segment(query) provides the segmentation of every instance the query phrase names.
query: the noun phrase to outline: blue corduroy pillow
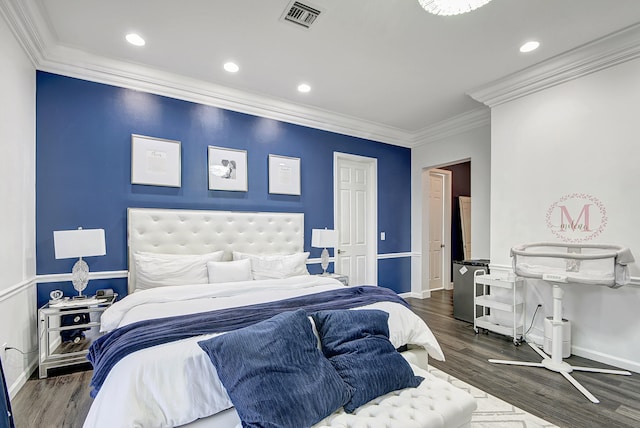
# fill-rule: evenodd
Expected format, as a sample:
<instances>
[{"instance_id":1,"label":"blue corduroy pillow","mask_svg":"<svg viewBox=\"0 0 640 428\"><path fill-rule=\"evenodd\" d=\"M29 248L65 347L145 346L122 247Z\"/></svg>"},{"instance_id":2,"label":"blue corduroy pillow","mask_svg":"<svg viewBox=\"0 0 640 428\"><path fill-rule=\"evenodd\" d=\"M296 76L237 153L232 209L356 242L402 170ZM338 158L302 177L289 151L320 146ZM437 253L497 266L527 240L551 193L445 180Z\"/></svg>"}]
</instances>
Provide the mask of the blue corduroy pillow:
<instances>
[{"instance_id":1,"label":"blue corduroy pillow","mask_svg":"<svg viewBox=\"0 0 640 428\"><path fill-rule=\"evenodd\" d=\"M352 388L347 385L317 347L317 339L313 332L312 326L304 310L286 312L259 323L197 343L208 354L239 415L244 427L290 427L295 428L311 426L343 406L351 398Z\"/></svg>"},{"instance_id":2,"label":"blue corduroy pillow","mask_svg":"<svg viewBox=\"0 0 640 428\"><path fill-rule=\"evenodd\" d=\"M409 364L397 351L389 340L388 315L384 310L336 310L320 311L312 314L322 345L323 352L346 383L355 389L351 398L344 408L346 412L352 413L360 406L379 396L395 390L411 387L416 387L425 379L419 376L415 376Z\"/></svg>"}]
</instances>

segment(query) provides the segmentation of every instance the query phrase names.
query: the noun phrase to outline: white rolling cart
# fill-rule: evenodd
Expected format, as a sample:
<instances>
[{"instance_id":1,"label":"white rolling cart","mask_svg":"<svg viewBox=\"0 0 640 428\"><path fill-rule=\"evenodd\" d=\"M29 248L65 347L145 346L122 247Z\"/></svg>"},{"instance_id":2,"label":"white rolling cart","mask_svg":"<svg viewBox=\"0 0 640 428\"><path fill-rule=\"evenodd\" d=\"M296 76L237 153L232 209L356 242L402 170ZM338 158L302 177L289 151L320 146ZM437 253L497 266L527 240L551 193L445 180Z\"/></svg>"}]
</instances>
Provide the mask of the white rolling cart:
<instances>
[{"instance_id":1,"label":"white rolling cart","mask_svg":"<svg viewBox=\"0 0 640 428\"><path fill-rule=\"evenodd\" d=\"M475 291L474 306L474 330L477 334L480 328L498 333L503 335L512 337L514 345L519 346L524 337L525 331L524 321L525 317L524 293L522 289L524 283L522 279L517 277L511 278L501 278L488 275L484 270L476 270L474 274L474 287ZM501 318L491 314L491 310L496 310L511 314L511 316ZM498 293L498 289L508 291ZM491 288L495 289L491 295Z\"/></svg>"}]
</instances>

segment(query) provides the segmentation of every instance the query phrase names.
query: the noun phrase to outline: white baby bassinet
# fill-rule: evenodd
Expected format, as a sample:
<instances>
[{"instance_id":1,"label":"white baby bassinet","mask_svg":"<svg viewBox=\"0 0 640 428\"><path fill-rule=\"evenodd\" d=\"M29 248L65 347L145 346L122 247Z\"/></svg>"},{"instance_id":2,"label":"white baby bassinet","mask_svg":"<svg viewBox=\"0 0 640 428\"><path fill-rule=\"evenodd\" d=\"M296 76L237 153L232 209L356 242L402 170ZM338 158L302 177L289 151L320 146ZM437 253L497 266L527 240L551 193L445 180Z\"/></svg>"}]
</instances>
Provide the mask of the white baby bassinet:
<instances>
[{"instance_id":1,"label":"white baby bassinet","mask_svg":"<svg viewBox=\"0 0 640 428\"><path fill-rule=\"evenodd\" d=\"M519 276L529 278L548 279L556 275L564 282L577 283L591 285L605 285L615 289L630 282L628 264L633 263L634 259L629 249L620 246L608 244L579 244L544 242L519 245L512 248L511 253L514 272Z\"/></svg>"},{"instance_id":2,"label":"white baby bassinet","mask_svg":"<svg viewBox=\"0 0 640 428\"><path fill-rule=\"evenodd\" d=\"M511 249L514 273L520 277L541 279L550 283L552 287L553 298L552 341L550 358L533 343L527 342L542 358L541 362L536 362L489 359L491 363L545 368L559 373L565 378L593 403L599 403L599 400L577 381L570 373L574 371L594 372L621 375L631 375L629 371L572 366L562 360L563 331L562 301L564 294L563 285L567 283L575 283L591 285L605 285L616 289L630 282L628 264L633 263L634 259L629 249L620 246L607 244L578 244L541 242L516 246Z\"/></svg>"}]
</instances>

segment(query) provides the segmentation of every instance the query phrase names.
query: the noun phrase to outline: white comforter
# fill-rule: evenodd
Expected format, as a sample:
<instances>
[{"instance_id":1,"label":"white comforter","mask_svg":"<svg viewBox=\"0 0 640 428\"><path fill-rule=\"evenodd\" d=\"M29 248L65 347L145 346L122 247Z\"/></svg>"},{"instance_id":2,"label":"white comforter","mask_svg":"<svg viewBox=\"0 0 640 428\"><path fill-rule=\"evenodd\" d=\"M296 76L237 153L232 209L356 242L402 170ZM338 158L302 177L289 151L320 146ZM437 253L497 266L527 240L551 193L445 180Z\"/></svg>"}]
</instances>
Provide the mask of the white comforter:
<instances>
[{"instance_id":1,"label":"white comforter","mask_svg":"<svg viewBox=\"0 0 640 428\"><path fill-rule=\"evenodd\" d=\"M212 334L169 343L138 351L127 356L114 366L95 399L84 423L84 428L139 427L175 427L232 407L231 402L210 360L196 342L216 335ZM108 331L141 320L193 313L266 302L345 287L334 279L315 276L301 276L280 280L251 281L223 284L162 287L133 293L106 310L102 316L102 331ZM440 347L432 333L421 318L402 305L388 301L365 306L389 312L390 341L397 347L407 344L423 347L434 359L445 360Z\"/></svg>"}]
</instances>

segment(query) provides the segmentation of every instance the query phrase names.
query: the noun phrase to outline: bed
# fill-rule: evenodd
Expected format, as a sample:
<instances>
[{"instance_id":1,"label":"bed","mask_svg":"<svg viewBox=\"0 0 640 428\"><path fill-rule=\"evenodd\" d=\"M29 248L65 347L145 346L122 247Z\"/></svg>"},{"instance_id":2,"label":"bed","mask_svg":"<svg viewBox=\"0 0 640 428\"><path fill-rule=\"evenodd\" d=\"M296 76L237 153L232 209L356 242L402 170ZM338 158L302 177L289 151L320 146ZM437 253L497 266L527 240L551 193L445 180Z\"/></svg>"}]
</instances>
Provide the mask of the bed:
<instances>
[{"instance_id":1,"label":"bed","mask_svg":"<svg viewBox=\"0 0 640 428\"><path fill-rule=\"evenodd\" d=\"M381 287L346 287L333 278L307 274L304 247L304 216L298 213L258 213L130 208L128 212L129 295L109 308L102 316L102 336L91 348L89 357L94 366L92 393L94 399L84 427L140 426L236 427L256 412L255 406L266 406L270 412L282 405L280 394L308 401L293 401L284 407L287 413L300 413L304 418L315 412L314 427L380 426L427 427L468 427L476 405L472 396L427 373L428 358L444 359L441 348L427 325L394 293ZM372 351L379 358L378 343L383 345L389 381L398 385L377 392L378 383L363 383L370 373L356 370L364 360L353 360L350 352L370 342L372 337L379 339ZM277 387L267 394L264 380L273 375L273 365L287 376L274 377ZM245 370L262 373L260 388L252 388ZM250 367L266 363L271 371L264 376L264 366ZM280 383L293 372L290 385ZM249 421L246 426L270 426ZM357 336L344 339L344 330ZM298 366L298 357L311 358ZM264 349L271 350L266 359Z\"/></svg>"}]
</instances>

